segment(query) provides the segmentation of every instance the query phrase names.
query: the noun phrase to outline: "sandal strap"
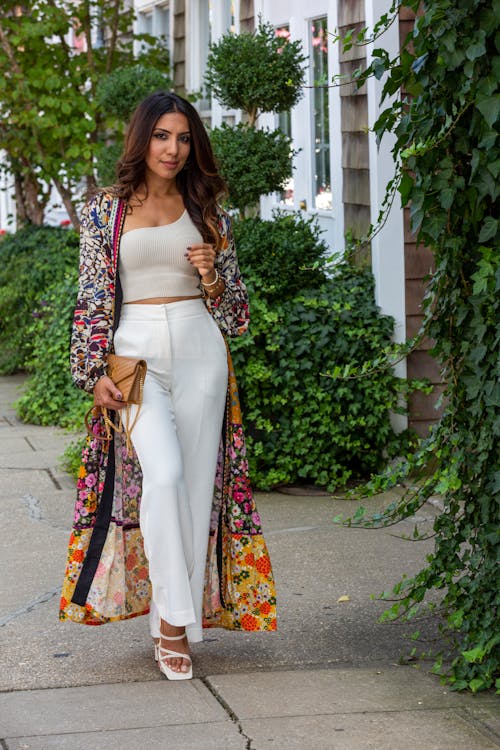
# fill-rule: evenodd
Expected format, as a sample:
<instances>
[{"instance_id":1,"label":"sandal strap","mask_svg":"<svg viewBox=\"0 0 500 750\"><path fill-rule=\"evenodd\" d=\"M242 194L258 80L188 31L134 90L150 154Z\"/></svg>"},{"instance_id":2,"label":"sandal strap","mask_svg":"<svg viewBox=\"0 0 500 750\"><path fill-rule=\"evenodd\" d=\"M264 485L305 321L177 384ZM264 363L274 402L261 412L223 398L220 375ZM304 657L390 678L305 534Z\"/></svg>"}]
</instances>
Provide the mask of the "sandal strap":
<instances>
[{"instance_id":1,"label":"sandal strap","mask_svg":"<svg viewBox=\"0 0 500 750\"><path fill-rule=\"evenodd\" d=\"M160 633L160 638L162 639L174 641L183 639L186 635L185 631L183 634L176 636L168 636L161 634Z\"/></svg>"},{"instance_id":2,"label":"sandal strap","mask_svg":"<svg viewBox=\"0 0 500 750\"><path fill-rule=\"evenodd\" d=\"M173 651L160 646L160 652L164 652L166 656L163 658L181 657L181 658L189 660L191 664L192 660L189 654L182 653Z\"/></svg>"}]
</instances>

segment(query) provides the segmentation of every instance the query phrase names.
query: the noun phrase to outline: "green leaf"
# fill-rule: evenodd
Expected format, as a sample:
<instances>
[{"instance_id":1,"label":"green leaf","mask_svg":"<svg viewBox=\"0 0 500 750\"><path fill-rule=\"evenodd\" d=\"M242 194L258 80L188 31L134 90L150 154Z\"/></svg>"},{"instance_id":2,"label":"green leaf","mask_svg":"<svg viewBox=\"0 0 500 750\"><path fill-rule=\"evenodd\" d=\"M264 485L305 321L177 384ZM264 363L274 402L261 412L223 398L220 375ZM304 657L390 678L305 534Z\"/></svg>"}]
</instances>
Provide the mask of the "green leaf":
<instances>
[{"instance_id":1,"label":"green leaf","mask_svg":"<svg viewBox=\"0 0 500 750\"><path fill-rule=\"evenodd\" d=\"M500 94L496 94L485 98L478 98L476 104L477 108L481 113L489 126L493 126L498 120L500 112Z\"/></svg>"},{"instance_id":2,"label":"green leaf","mask_svg":"<svg viewBox=\"0 0 500 750\"><path fill-rule=\"evenodd\" d=\"M468 59L472 61L485 54L486 50L484 39L482 40L478 40L469 45L466 50L466 55ZM484 31L483 36L484 38Z\"/></svg>"},{"instance_id":3,"label":"green leaf","mask_svg":"<svg viewBox=\"0 0 500 750\"><path fill-rule=\"evenodd\" d=\"M401 195L401 202L402 206L406 206L409 200L410 195L414 184L414 180L408 172L404 171L401 178L398 188Z\"/></svg>"},{"instance_id":4,"label":"green leaf","mask_svg":"<svg viewBox=\"0 0 500 750\"><path fill-rule=\"evenodd\" d=\"M483 223L481 228L480 233L478 238L479 242L486 242L491 239L495 236L498 230L498 220L490 216L488 216Z\"/></svg>"},{"instance_id":5,"label":"green leaf","mask_svg":"<svg viewBox=\"0 0 500 750\"><path fill-rule=\"evenodd\" d=\"M472 692L475 693L483 689L487 686L484 679L480 678L475 678L471 680L470 680L468 684L469 687Z\"/></svg>"},{"instance_id":6,"label":"green leaf","mask_svg":"<svg viewBox=\"0 0 500 750\"><path fill-rule=\"evenodd\" d=\"M453 202L456 192L454 188L448 187L450 188L445 188L441 191L440 196L440 202L442 206L446 210L450 208Z\"/></svg>"}]
</instances>

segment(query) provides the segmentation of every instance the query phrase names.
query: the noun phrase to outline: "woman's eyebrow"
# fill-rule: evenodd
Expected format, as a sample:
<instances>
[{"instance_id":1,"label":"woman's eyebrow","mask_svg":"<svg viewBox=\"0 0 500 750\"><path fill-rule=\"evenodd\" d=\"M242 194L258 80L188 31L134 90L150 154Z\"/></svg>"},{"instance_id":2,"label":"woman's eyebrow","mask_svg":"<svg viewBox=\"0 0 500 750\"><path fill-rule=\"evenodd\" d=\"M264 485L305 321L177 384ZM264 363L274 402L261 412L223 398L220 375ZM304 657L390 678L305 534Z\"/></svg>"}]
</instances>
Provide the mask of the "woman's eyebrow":
<instances>
[{"instance_id":1,"label":"woman's eyebrow","mask_svg":"<svg viewBox=\"0 0 500 750\"><path fill-rule=\"evenodd\" d=\"M155 133L156 131L165 132L163 133L171 134L171 131L168 130L163 128L156 128L154 129ZM178 134L179 135L189 135L190 133L190 131L184 131Z\"/></svg>"}]
</instances>

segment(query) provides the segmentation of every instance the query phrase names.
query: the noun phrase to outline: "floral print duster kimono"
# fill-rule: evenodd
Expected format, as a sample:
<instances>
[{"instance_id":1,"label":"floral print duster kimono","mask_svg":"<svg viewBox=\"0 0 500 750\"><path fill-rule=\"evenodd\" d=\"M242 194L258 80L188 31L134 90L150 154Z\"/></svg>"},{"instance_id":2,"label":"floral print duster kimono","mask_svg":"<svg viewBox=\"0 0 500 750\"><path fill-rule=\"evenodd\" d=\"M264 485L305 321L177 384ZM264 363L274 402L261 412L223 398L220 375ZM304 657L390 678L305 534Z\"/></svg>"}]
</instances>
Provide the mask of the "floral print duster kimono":
<instances>
[{"instance_id":1,"label":"floral print duster kimono","mask_svg":"<svg viewBox=\"0 0 500 750\"><path fill-rule=\"evenodd\" d=\"M139 520L142 476L135 451L127 453L124 438L116 432L110 444L97 439L106 432L100 417L95 417L83 451L77 487L77 498L60 605L60 618L92 625L129 618L148 613L151 591ZM250 486L236 382L228 350L229 370L226 411L219 449L206 566L203 606L203 626L251 631L276 630L276 598L271 564ZM79 289L71 343L71 362L73 377L78 386L89 392L105 372L106 360L119 319L121 292L117 270L119 246L127 204L102 191L87 204L82 217ZM241 280L228 216L220 211L219 228L223 247L216 260L216 267L227 288L217 299L204 299L224 335L234 336L244 332L248 325L248 302L245 288Z\"/></svg>"}]
</instances>

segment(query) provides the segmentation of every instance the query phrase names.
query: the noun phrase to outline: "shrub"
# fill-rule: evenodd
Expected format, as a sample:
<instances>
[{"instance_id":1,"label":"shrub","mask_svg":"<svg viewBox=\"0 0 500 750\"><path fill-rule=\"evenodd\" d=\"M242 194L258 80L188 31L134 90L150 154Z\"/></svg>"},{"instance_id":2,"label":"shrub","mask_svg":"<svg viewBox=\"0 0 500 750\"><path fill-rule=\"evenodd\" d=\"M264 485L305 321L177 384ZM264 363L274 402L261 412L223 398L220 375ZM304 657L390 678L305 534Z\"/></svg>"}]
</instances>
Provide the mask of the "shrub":
<instances>
[{"instance_id":1,"label":"shrub","mask_svg":"<svg viewBox=\"0 0 500 750\"><path fill-rule=\"evenodd\" d=\"M270 302L288 300L306 287L320 287L326 277L324 271L320 268L312 270L312 265L320 263L327 250L326 244L321 240L317 224L313 218L306 219L300 213L274 212L274 221L251 218L233 222L234 236L240 264L245 270L245 281L248 287Z\"/></svg>"},{"instance_id":2,"label":"shrub","mask_svg":"<svg viewBox=\"0 0 500 750\"><path fill-rule=\"evenodd\" d=\"M351 479L365 477L385 464L389 455L401 447L402 438L393 433L388 411L396 408L403 383L387 371L378 373L369 380L333 381L324 374L338 366L363 362L374 357L389 344L393 326L391 319L379 313L374 300L374 280L368 269L354 267L346 262L339 263L332 278L327 278L322 271L302 271L299 265L316 260L323 250L315 225L298 217L278 216L274 222L253 219L234 223L243 277L249 280L252 321L248 335L231 342L248 442L251 474L254 485L265 490L276 484L309 481L334 489Z\"/></svg>"},{"instance_id":3,"label":"shrub","mask_svg":"<svg viewBox=\"0 0 500 750\"><path fill-rule=\"evenodd\" d=\"M43 296L44 290L63 279L66 273L78 265L78 235L71 230L58 228L29 226L12 235L6 235L0 245L0 373L4 374L13 372L24 367L25 361L31 352L32 344L31 333L33 322L33 315L39 315L44 303Z\"/></svg>"},{"instance_id":4,"label":"shrub","mask_svg":"<svg viewBox=\"0 0 500 750\"><path fill-rule=\"evenodd\" d=\"M307 58L303 54L301 41L289 42L277 36L275 30L271 24L260 22L256 31L237 34L227 33L211 46L207 62L206 82L215 97L227 108L241 109L248 114L252 126L259 112L278 112L291 109L302 97L305 77L304 64Z\"/></svg>"},{"instance_id":5,"label":"shrub","mask_svg":"<svg viewBox=\"0 0 500 750\"><path fill-rule=\"evenodd\" d=\"M63 470L71 476L76 484L78 477L78 475L82 460L82 452L86 442L86 435L84 435L72 441L66 448L60 458L60 464Z\"/></svg>"},{"instance_id":6,"label":"shrub","mask_svg":"<svg viewBox=\"0 0 500 750\"><path fill-rule=\"evenodd\" d=\"M279 131L256 130L256 122L260 113L287 111L302 98L305 75L301 41L291 42L277 35L272 25L260 22L254 33L226 34L211 46L207 62L206 81L215 97L223 106L243 110L247 122L233 127L225 125L212 131L213 144L222 174L228 184L230 201L243 216L246 208L254 208L262 195L281 189L292 174L293 153L290 139Z\"/></svg>"},{"instance_id":7,"label":"shrub","mask_svg":"<svg viewBox=\"0 0 500 750\"><path fill-rule=\"evenodd\" d=\"M243 124L231 127L224 123L221 127L212 129L210 133L211 141L221 174L228 186L230 203L243 214L245 208L257 204L261 195L268 194L282 188L291 175L294 152L291 148L291 139L278 130L274 131L256 129Z\"/></svg>"},{"instance_id":8,"label":"shrub","mask_svg":"<svg viewBox=\"0 0 500 750\"><path fill-rule=\"evenodd\" d=\"M97 87L97 100L103 112L114 115L125 121L129 119L133 111L142 99L157 90L171 90L173 82L168 73L153 67L141 64L137 64L129 67L118 68L102 78ZM164 71L168 71L168 65L165 61Z\"/></svg>"},{"instance_id":9,"label":"shrub","mask_svg":"<svg viewBox=\"0 0 500 750\"><path fill-rule=\"evenodd\" d=\"M69 349L71 326L76 296L77 270L75 263L75 268L60 281L43 292L44 306L37 311L40 317L34 319L27 333L32 341L32 351L25 363L27 369L31 373L22 396L16 404L20 418L27 422L44 425L58 425L64 427L81 428L83 424L83 417L92 402L91 397L75 387L71 377L69 362Z\"/></svg>"}]
</instances>

